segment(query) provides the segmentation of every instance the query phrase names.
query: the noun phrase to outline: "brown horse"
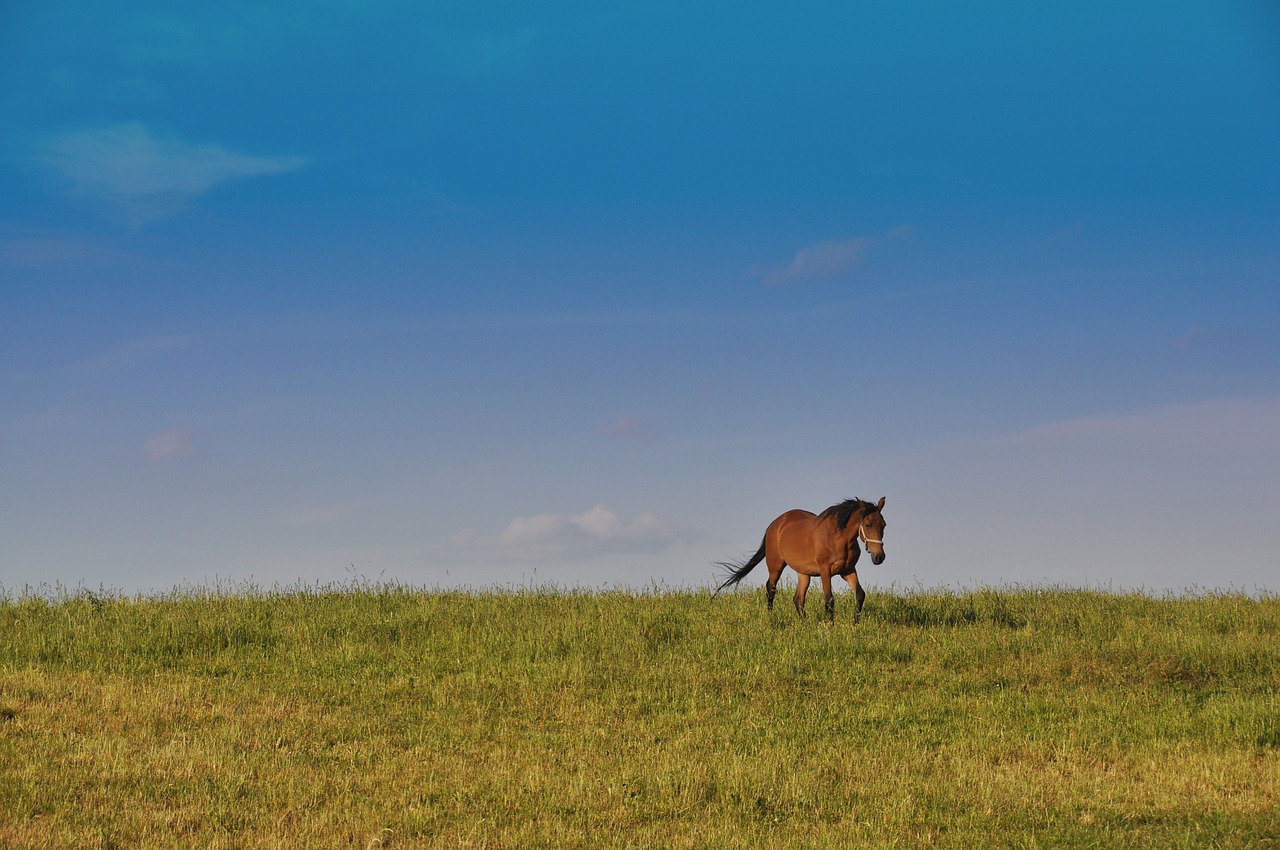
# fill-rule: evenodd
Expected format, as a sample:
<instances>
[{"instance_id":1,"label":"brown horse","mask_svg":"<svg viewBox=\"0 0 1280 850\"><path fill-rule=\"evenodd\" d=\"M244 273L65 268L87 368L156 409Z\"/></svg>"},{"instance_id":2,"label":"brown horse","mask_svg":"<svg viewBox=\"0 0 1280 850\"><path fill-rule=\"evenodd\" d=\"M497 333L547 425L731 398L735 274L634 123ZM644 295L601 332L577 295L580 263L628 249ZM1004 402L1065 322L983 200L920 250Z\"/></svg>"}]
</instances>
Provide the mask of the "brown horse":
<instances>
[{"instance_id":1,"label":"brown horse","mask_svg":"<svg viewBox=\"0 0 1280 850\"><path fill-rule=\"evenodd\" d=\"M789 566L797 573L798 581L794 602L798 614L803 617L805 598L812 577L821 577L827 618L834 621L833 576L843 577L853 590L856 598L855 623L860 615L866 592L860 587L855 566L860 555L859 538L864 543L874 564L880 565L885 559L883 544L885 523L882 512L886 499L882 497L876 505L855 498L832 506L817 515L805 510L790 510L776 518L767 528L761 547L750 559L742 563L722 562L718 564L732 572L715 593L739 582L764 559L769 574L766 586L768 609L772 610L778 581L784 568Z\"/></svg>"}]
</instances>

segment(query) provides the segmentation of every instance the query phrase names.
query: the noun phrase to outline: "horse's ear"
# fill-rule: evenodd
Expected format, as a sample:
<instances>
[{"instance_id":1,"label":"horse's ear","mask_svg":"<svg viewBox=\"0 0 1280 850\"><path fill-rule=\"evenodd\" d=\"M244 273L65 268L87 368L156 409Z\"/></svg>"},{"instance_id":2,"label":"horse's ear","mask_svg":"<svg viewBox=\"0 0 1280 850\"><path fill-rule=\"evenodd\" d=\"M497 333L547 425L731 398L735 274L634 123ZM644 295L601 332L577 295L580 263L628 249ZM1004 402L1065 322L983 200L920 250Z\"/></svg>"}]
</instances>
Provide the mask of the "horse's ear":
<instances>
[{"instance_id":1,"label":"horse's ear","mask_svg":"<svg viewBox=\"0 0 1280 850\"><path fill-rule=\"evenodd\" d=\"M886 499L882 496L875 507L878 511L883 509L885 505Z\"/></svg>"}]
</instances>

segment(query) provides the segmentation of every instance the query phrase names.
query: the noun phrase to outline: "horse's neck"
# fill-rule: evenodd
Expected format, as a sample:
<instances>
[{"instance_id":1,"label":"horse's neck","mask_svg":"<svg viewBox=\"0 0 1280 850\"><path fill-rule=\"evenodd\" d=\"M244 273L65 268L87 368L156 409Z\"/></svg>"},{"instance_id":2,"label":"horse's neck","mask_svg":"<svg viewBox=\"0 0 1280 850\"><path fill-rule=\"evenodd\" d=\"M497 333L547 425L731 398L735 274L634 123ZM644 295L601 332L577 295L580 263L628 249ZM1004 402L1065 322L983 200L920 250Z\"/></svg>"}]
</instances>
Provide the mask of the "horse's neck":
<instances>
[{"instance_id":1,"label":"horse's neck","mask_svg":"<svg viewBox=\"0 0 1280 850\"><path fill-rule=\"evenodd\" d=\"M856 536L863 520L866 515L865 507L854 510L850 515L843 529L840 529L833 519L833 525L835 525L835 533L839 536L847 540Z\"/></svg>"}]
</instances>

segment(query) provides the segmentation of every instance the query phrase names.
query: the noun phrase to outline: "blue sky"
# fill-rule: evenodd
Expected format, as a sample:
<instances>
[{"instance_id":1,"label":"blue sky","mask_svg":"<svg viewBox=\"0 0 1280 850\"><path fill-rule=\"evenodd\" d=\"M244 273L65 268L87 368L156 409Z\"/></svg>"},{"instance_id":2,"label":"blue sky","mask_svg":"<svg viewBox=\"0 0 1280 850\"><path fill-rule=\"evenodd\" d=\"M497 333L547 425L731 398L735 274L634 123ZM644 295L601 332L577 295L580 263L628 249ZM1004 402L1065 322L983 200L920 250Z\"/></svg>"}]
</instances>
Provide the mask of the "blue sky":
<instances>
[{"instance_id":1,"label":"blue sky","mask_svg":"<svg viewBox=\"0 0 1280 850\"><path fill-rule=\"evenodd\" d=\"M370 578L424 585L707 586L714 562L753 552L767 523L784 509L887 496L886 564L861 571L871 587L1052 583L1179 591L1191 587L1280 590L1280 14L1266 2L1082 3L685 4L320 2L52 4L15 0L0 10L0 585L101 585L130 592L250 580L264 586Z\"/></svg>"}]
</instances>

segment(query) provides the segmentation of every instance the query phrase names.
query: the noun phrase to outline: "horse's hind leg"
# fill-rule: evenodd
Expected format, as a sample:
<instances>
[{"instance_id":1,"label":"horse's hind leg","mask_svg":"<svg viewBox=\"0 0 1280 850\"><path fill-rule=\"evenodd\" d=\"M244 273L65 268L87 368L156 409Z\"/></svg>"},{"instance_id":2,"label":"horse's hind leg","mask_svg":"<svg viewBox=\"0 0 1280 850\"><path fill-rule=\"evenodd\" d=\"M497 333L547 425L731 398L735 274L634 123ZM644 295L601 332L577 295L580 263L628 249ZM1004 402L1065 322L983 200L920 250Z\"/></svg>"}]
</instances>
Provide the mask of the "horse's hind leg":
<instances>
[{"instance_id":1,"label":"horse's hind leg","mask_svg":"<svg viewBox=\"0 0 1280 850\"><path fill-rule=\"evenodd\" d=\"M782 559L772 554L766 554L766 565L768 569L768 577L766 585L767 605L769 611L772 611L778 582L786 565Z\"/></svg>"},{"instance_id":2,"label":"horse's hind leg","mask_svg":"<svg viewBox=\"0 0 1280 850\"><path fill-rule=\"evenodd\" d=\"M797 586L794 599L794 602L797 613L802 618L806 616L805 611L805 600L811 577L801 573L797 573Z\"/></svg>"}]
</instances>

